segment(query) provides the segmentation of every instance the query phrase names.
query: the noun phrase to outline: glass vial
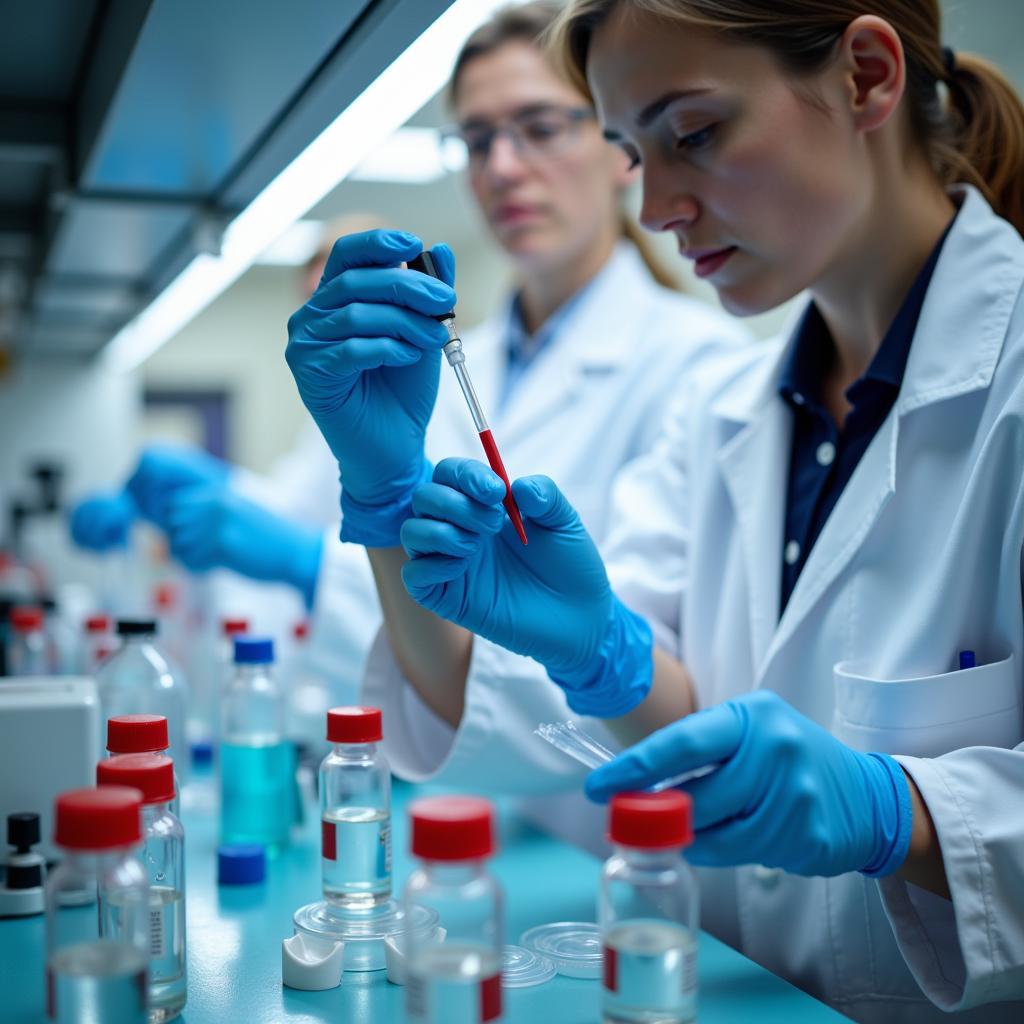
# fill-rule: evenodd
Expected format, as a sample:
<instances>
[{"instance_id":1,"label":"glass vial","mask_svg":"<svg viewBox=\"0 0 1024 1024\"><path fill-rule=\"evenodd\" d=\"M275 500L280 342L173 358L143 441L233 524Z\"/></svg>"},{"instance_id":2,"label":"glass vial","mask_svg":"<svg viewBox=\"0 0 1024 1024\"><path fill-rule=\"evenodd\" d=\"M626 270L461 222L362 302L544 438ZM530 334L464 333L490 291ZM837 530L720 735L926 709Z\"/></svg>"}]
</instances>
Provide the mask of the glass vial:
<instances>
[{"instance_id":1,"label":"glass vial","mask_svg":"<svg viewBox=\"0 0 1024 1024\"><path fill-rule=\"evenodd\" d=\"M81 648L80 674L91 676L99 667L116 649L117 641L113 628L113 622L110 616L102 613L88 616L84 621L84 636Z\"/></svg>"},{"instance_id":2,"label":"glass vial","mask_svg":"<svg viewBox=\"0 0 1024 1024\"><path fill-rule=\"evenodd\" d=\"M140 793L136 790L113 786L69 791L56 798L54 840L64 853L61 863L48 875L46 885L46 999L48 1019L59 1024L80 1024L84 1021L102 1021L106 1024L145 1024L148 976L148 879L138 856L142 841ZM83 889L98 895L99 915L94 906L65 906L65 897L76 903Z\"/></svg>"},{"instance_id":3,"label":"glass vial","mask_svg":"<svg viewBox=\"0 0 1024 1024\"><path fill-rule=\"evenodd\" d=\"M42 676L53 675L56 670L56 654L51 640L44 629L44 612L41 607L22 605L13 608L9 616L12 635L9 657L9 674L13 676Z\"/></svg>"},{"instance_id":4,"label":"glass vial","mask_svg":"<svg viewBox=\"0 0 1024 1024\"><path fill-rule=\"evenodd\" d=\"M692 805L689 795L674 789L656 793L622 793L611 799L609 835L614 851L603 867L599 905L603 950L602 1018L605 1024L688 1024L697 1018L697 947L699 894L695 876L680 851L692 842Z\"/></svg>"},{"instance_id":5,"label":"glass vial","mask_svg":"<svg viewBox=\"0 0 1024 1024\"><path fill-rule=\"evenodd\" d=\"M410 920L416 906L436 911L447 936L440 944L412 930L406 933L407 965L407 1015L416 1024L481 1024L502 1019L501 965L503 934L501 890L496 880L487 872L485 861L495 850L492 804L475 797L437 797L418 800L410 806L412 853L422 862L409 878L405 890L405 920Z\"/></svg>"},{"instance_id":6,"label":"glass vial","mask_svg":"<svg viewBox=\"0 0 1024 1024\"><path fill-rule=\"evenodd\" d=\"M169 756L169 731L166 717L161 715L138 714L116 716L107 720L106 750L111 755L143 753L154 753ZM170 802L170 810L176 817L180 817L179 808L180 785L175 772L174 783L174 797Z\"/></svg>"},{"instance_id":7,"label":"glass vial","mask_svg":"<svg viewBox=\"0 0 1024 1024\"><path fill-rule=\"evenodd\" d=\"M294 762L291 745L285 741L285 702L272 674L274 651L272 639L240 636L234 640L235 671L222 696L221 709L220 779L221 787L221 838L224 843L260 843L272 854L287 842L294 811Z\"/></svg>"},{"instance_id":8,"label":"glass vial","mask_svg":"<svg viewBox=\"0 0 1024 1024\"><path fill-rule=\"evenodd\" d=\"M327 902L350 909L368 909L387 900L392 892L391 863L390 777L389 765L377 745L382 739L382 715L378 708L350 706L333 708L327 712L327 739L333 747L320 765L319 780L321 819L323 896Z\"/></svg>"},{"instance_id":9,"label":"glass vial","mask_svg":"<svg viewBox=\"0 0 1024 1024\"><path fill-rule=\"evenodd\" d=\"M168 805L175 795L173 764L170 758L151 753L116 755L97 764L97 782L100 787L115 785L133 787L142 793L143 865L147 873L149 886L148 915L149 993L148 1000L150 1024L161 1024L178 1016L185 1004L187 994L186 951L184 830Z\"/></svg>"}]
</instances>

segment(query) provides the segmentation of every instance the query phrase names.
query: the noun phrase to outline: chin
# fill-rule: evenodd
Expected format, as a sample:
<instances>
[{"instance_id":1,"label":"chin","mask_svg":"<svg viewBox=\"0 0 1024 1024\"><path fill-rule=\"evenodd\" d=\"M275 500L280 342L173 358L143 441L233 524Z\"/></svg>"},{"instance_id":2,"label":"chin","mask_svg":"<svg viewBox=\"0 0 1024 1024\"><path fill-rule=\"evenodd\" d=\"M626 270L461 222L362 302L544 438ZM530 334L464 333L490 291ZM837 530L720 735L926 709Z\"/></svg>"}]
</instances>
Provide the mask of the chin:
<instances>
[{"instance_id":1,"label":"chin","mask_svg":"<svg viewBox=\"0 0 1024 1024\"><path fill-rule=\"evenodd\" d=\"M748 280L741 283L716 287L716 292L720 303L725 310L735 317L749 317L768 312L782 305L799 293L800 289L788 289L780 287L777 282L773 285Z\"/></svg>"}]
</instances>

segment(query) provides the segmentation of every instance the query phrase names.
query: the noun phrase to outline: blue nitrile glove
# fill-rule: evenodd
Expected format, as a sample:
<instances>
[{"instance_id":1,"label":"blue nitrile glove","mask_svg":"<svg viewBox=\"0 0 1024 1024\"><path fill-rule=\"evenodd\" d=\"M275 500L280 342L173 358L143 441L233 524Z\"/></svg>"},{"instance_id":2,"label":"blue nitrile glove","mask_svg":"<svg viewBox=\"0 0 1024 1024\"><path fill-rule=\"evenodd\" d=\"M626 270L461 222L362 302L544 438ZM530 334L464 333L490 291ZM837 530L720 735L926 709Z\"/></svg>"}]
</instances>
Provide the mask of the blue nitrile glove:
<instances>
[{"instance_id":1,"label":"blue nitrile glove","mask_svg":"<svg viewBox=\"0 0 1024 1024\"><path fill-rule=\"evenodd\" d=\"M442 346L450 340L446 328L434 318L454 308L454 257L445 245L431 250L444 281L398 266L422 252L422 243L414 236L391 230L377 230L341 237L333 247L320 284L308 302L289 319L286 358L301 397L339 463L342 486L342 540L376 547L398 545L400 525L411 513L411 494L431 473L424 456L424 436L437 394Z\"/></svg>"},{"instance_id":2,"label":"blue nitrile glove","mask_svg":"<svg viewBox=\"0 0 1024 1024\"><path fill-rule=\"evenodd\" d=\"M415 516L402 526L402 543L411 560L403 568L403 580L410 595L424 607L514 652L536 659L565 691L569 705L577 713L612 717L625 714L643 700L650 688L652 676L652 635L647 623L620 603L612 593L601 557L572 506L548 477L535 476L518 479L511 485L521 513L528 522L529 545L523 547L501 504L506 486L486 465L471 459L444 459L435 469L432 482L422 485L412 497Z\"/></svg>"},{"instance_id":3,"label":"blue nitrile glove","mask_svg":"<svg viewBox=\"0 0 1024 1024\"><path fill-rule=\"evenodd\" d=\"M169 501L165 527L171 554L191 571L200 572L216 568L227 568L251 579L292 584L302 593L308 606L312 606L322 551L322 533L318 529L289 520L242 496L224 484L180 489Z\"/></svg>"},{"instance_id":4,"label":"blue nitrile glove","mask_svg":"<svg viewBox=\"0 0 1024 1024\"><path fill-rule=\"evenodd\" d=\"M167 506L173 495L182 488L225 483L230 472L230 465L198 448L180 444L158 443L147 446L143 451L134 472L125 486L144 518L165 529Z\"/></svg>"},{"instance_id":5,"label":"blue nitrile glove","mask_svg":"<svg viewBox=\"0 0 1024 1024\"><path fill-rule=\"evenodd\" d=\"M125 491L96 493L80 501L71 512L69 527L73 542L81 547L99 552L126 547L132 525L137 515L137 510L130 496Z\"/></svg>"},{"instance_id":6,"label":"blue nitrile glove","mask_svg":"<svg viewBox=\"0 0 1024 1024\"><path fill-rule=\"evenodd\" d=\"M875 878L896 872L908 853L912 821L909 785L899 764L886 754L855 752L770 691L758 691L695 713L656 732L588 775L586 790L591 799L605 800L615 791L641 789L702 767L718 765L712 772L680 784L693 798L695 840L686 857L695 864L717 866L758 863L802 875L832 876L856 870Z\"/></svg>"}]
</instances>

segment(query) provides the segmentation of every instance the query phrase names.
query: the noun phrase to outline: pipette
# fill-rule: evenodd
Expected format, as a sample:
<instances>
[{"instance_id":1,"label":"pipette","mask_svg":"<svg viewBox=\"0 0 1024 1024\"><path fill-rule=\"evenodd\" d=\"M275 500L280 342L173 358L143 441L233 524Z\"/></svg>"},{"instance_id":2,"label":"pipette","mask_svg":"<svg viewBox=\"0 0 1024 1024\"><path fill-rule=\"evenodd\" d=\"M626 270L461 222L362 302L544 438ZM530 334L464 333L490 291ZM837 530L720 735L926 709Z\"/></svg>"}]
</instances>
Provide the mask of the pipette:
<instances>
[{"instance_id":1,"label":"pipette","mask_svg":"<svg viewBox=\"0 0 1024 1024\"><path fill-rule=\"evenodd\" d=\"M490 467L505 482L506 492L503 504L520 540L524 546L528 543L521 515L511 491L509 479L495 441L465 366L465 356L462 342L457 332L454 309L435 318L447 328L450 340L442 348L449 364L453 369L472 416ZM441 280L430 252L425 251L407 263L408 268Z\"/></svg>"}]
</instances>

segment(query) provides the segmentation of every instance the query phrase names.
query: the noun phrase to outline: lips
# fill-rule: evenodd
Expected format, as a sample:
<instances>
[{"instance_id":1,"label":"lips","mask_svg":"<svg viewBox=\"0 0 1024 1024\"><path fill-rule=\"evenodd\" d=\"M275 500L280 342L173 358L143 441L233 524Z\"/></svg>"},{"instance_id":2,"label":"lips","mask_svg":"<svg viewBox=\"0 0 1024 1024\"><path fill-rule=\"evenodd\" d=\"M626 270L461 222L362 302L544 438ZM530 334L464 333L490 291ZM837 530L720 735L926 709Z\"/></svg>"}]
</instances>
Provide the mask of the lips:
<instances>
[{"instance_id":1,"label":"lips","mask_svg":"<svg viewBox=\"0 0 1024 1024\"><path fill-rule=\"evenodd\" d=\"M496 208L494 217L496 222L503 225L515 224L536 218L540 212L537 207L520 204L504 204Z\"/></svg>"},{"instance_id":2,"label":"lips","mask_svg":"<svg viewBox=\"0 0 1024 1024\"><path fill-rule=\"evenodd\" d=\"M738 249L734 246L715 249L691 249L683 252L684 256L693 261L695 274L700 278L706 278L713 274L723 266Z\"/></svg>"}]
</instances>

